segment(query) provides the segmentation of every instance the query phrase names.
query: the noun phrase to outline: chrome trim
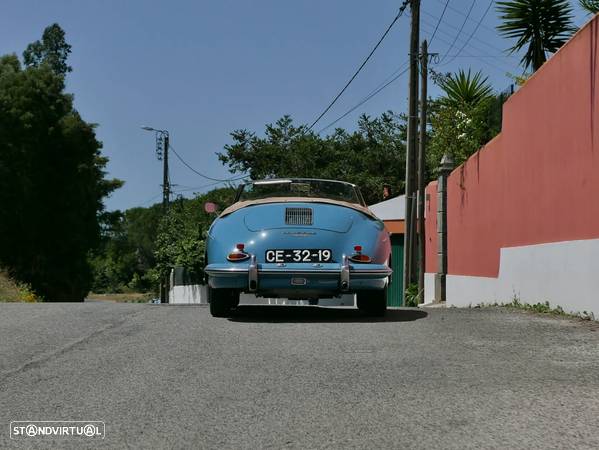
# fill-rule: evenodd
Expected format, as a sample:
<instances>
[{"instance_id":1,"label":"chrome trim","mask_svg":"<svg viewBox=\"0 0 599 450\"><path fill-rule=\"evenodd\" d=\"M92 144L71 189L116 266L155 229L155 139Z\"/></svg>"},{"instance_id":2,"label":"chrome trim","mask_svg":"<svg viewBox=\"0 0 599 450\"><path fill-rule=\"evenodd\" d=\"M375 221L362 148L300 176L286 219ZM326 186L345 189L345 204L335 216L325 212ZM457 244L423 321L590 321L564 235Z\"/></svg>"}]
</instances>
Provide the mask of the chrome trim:
<instances>
[{"instance_id":1,"label":"chrome trim","mask_svg":"<svg viewBox=\"0 0 599 450\"><path fill-rule=\"evenodd\" d=\"M230 267L228 268L210 269L204 271L210 275L211 273L217 274L221 273L220 274L224 273L228 274L235 273L247 273L248 269L244 267Z\"/></svg>"},{"instance_id":2,"label":"chrome trim","mask_svg":"<svg viewBox=\"0 0 599 450\"><path fill-rule=\"evenodd\" d=\"M346 292L349 288L350 284L350 269L348 257L349 256L345 255L343 257L343 263L341 267L340 278L340 282L341 290Z\"/></svg>"},{"instance_id":3,"label":"chrome trim","mask_svg":"<svg viewBox=\"0 0 599 450\"><path fill-rule=\"evenodd\" d=\"M248 268L248 287L250 292L256 292L258 285L258 268L256 260L256 257L253 253L250 257L250 262Z\"/></svg>"},{"instance_id":4,"label":"chrome trim","mask_svg":"<svg viewBox=\"0 0 599 450\"><path fill-rule=\"evenodd\" d=\"M304 226L305 225L313 225L313 209L304 207L285 207L285 224L288 225Z\"/></svg>"},{"instance_id":5,"label":"chrome trim","mask_svg":"<svg viewBox=\"0 0 599 450\"><path fill-rule=\"evenodd\" d=\"M312 275L327 274L340 274L340 270L334 269L310 270L293 270L287 269L283 270L271 269L261 269L257 272L267 274L308 274ZM388 276L392 274L392 270L350 270L350 276L355 275L375 275ZM243 274L248 272L248 268L229 268L225 269L212 269L204 271L209 274L234 274L238 273Z\"/></svg>"},{"instance_id":6,"label":"chrome trim","mask_svg":"<svg viewBox=\"0 0 599 450\"><path fill-rule=\"evenodd\" d=\"M365 270L354 270L350 272L352 276L353 275L361 276L364 275L375 275L388 276L392 274L392 270L373 270L369 271Z\"/></svg>"},{"instance_id":7,"label":"chrome trim","mask_svg":"<svg viewBox=\"0 0 599 450\"><path fill-rule=\"evenodd\" d=\"M239 262L248 261L246 260L250 258L250 255L244 252L231 252L233 253L242 254L244 257L240 259L230 259L230 253L229 256L228 254L226 259L230 262L236 263L234 262Z\"/></svg>"},{"instance_id":8,"label":"chrome trim","mask_svg":"<svg viewBox=\"0 0 599 450\"><path fill-rule=\"evenodd\" d=\"M367 255L362 255L357 254L353 255L349 258L352 262L360 264L368 264L372 263L372 259ZM355 258L358 256L365 256L369 259L366 261L356 260Z\"/></svg>"}]
</instances>

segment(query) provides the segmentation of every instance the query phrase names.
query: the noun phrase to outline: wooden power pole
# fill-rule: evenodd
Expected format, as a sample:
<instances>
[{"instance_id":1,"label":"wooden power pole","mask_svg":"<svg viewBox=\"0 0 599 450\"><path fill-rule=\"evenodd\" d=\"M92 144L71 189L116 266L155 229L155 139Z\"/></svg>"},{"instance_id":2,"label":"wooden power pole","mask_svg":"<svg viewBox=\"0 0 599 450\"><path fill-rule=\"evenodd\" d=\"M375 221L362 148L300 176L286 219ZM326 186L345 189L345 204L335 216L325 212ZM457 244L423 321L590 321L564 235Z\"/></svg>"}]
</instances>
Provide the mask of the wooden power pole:
<instances>
[{"instance_id":1,"label":"wooden power pole","mask_svg":"<svg viewBox=\"0 0 599 450\"><path fill-rule=\"evenodd\" d=\"M415 229L415 209L413 205L416 189L416 158L418 119L418 71L420 12L420 0L411 0L411 24L410 53L409 57L410 63L408 113L408 127L405 182L405 222L406 226L404 238L404 245L403 302L405 306L405 291L414 280L415 263L415 247L414 243Z\"/></svg>"},{"instance_id":2,"label":"wooden power pole","mask_svg":"<svg viewBox=\"0 0 599 450\"><path fill-rule=\"evenodd\" d=\"M425 220L424 222L425 211L426 153L427 106L428 56L428 44L425 39L422 44L421 53L421 79L420 112L419 146L418 155L418 209L417 217L418 229L418 303L424 303L424 285L425 263Z\"/></svg>"}]
</instances>

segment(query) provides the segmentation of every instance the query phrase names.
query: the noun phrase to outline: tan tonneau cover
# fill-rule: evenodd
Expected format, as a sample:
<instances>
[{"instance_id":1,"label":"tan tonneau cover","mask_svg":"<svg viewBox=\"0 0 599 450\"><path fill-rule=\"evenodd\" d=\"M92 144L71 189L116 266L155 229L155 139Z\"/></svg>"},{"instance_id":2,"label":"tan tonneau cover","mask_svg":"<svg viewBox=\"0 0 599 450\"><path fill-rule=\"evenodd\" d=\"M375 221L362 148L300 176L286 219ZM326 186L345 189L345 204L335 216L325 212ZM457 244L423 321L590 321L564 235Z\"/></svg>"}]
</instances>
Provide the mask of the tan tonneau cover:
<instances>
[{"instance_id":1,"label":"tan tonneau cover","mask_svg":"<svg viewBox=\"0 0 599 450\"><path fill-rule=\"evenodd\" d=\"M219 216L223 217L245 207L256 205L276 203L322 203L335 205L350 208L361 212L375 219L379 220L370 209L364 206L358 204L347 202L323 198L303 197L273 197L269 198L237 202L225 209Z\"/></svg>"}]
</instances>

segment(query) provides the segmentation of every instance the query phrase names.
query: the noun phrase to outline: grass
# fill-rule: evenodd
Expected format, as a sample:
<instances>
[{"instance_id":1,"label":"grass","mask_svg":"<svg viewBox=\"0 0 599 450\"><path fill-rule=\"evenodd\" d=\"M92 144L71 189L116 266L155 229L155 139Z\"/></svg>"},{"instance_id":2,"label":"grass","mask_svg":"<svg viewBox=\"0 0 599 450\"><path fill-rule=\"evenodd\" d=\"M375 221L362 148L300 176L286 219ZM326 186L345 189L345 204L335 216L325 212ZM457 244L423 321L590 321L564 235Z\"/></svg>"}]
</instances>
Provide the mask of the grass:
<instances>
[{"instance_id":1,"label":"grass","mask_svg":"<svg viewBox=\"0 0 599 450\"><path fill-rule=\"evenodd\" d=\"M89 293L87 299L91 300L102 301L110 301L130 303L147 303L156 296L154 293L139 293L133 292L131 293L109 293L105 294Z\"/></svg>"},{"instance_id":2,"label":"grass","mask_svg":"<svg viewBox=\"0 0 599 450\"><path fill-rule=\"evenodd\" d=\"M514 295L510 303L500 303L486 304L482 303L476 306L479 307L490 306L499 307L503 307L521 310L534 313L580 319L583 320L596 320L594 314L591 312L583 311L579 313L571 313L567 312L560 306L552 307L548 301L531 304L522 302L518 296Z\"/></svg>"},{"instance_id":3,"label":"grass","mask_svg":"<svg viewBox=\"0 0 599 450\"><path fill-rule=\"evenodd\" d=\"M43 300L36 296L29 286L15 282L4 272L0 272L0 302L35 302Z\"/></svg>"}]
</instances>

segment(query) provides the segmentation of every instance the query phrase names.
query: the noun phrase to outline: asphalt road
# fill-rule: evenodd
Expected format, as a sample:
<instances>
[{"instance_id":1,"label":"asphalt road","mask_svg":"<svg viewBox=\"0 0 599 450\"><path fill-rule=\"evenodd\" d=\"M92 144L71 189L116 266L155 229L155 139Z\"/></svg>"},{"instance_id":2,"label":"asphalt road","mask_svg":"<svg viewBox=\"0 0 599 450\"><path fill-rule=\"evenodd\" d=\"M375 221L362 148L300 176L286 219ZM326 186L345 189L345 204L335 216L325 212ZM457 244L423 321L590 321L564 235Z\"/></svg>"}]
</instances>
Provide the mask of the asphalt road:
<instances>
[{"instance_id":1,"label":"asphalt road","mask_svg":"<svg viewBox=\"0 0 599 450\"><path fill-rule=\"evenodd\" d=\"M213 319L205 307L104 303L77 304L0 304L0 448L324 448L599 448L599 324L546 317L502 309L436 309L391 311L384 321L363 319L356 311L299 307L242 307L234 319ZM105 420L105 440L30 438L17 441L9 439L10 420L64 420Z\"/></svg>"}]
</instances>

